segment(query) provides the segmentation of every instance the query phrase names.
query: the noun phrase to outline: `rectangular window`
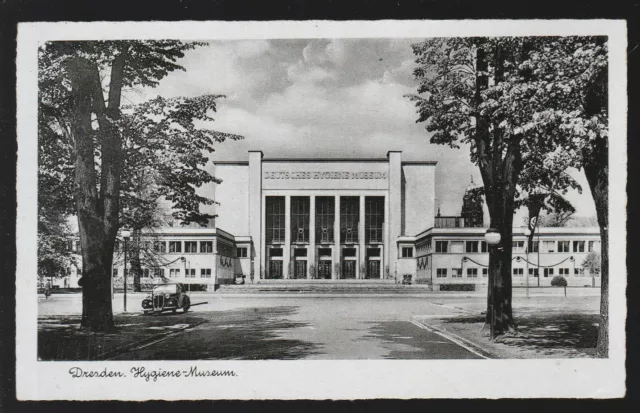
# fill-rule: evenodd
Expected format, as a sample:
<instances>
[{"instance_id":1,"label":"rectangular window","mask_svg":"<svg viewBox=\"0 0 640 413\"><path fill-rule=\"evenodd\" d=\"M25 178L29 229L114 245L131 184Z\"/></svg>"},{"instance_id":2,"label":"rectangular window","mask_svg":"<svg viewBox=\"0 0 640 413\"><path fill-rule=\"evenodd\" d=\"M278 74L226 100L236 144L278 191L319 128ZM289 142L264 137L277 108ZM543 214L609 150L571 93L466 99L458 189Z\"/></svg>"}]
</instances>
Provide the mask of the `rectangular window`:
<instances>
[{"instance_id":1,"label":"rectangular window","mask_svg":"<svg viewBox=\"0 0 640 413\"><path fill-rule=\"evenodd\" d=\"M447 253L448 251L448 241L435 241L435 252L438 253Z\"/></svg>"},{"instance_id":2,"label":"rectangular window","mask_svg":"<svg viewBox=\"0 0 640 413\"><path fill-rule=\"evenodd\" d=\"M588 252L593 252L594 250L594 241L588 241Z\"/></svg>"},{"instance_id":3,"label":"rectangular window","mask_svg":"<svg viewBox=\"0 0 640 413\"><path fill-rule=\"evenodd\" d=\"M512 246L512 252L515 253L523 253L524 251L524 246L525 242L523 241L513 241Z\"/></svg>"},{"instance_id":4,"label":"rectangular window","mask_svg":"<svg viewBox=\"0 0 640 413\"><path fill-rule=\"evenodd\" d=\"M559 275L568 276L569 274L569 268L560 268L559 271Z\"/></svg>"},{"instance_id":5,"label":"rectangular window","mask_svg":"<svg viewBox=\"0 0 640 413\"><path fill-rule=\"evenodd\" d=\"M236 249L236 257L241 258L246 258L248 254L248 247L240 247Z\"/></svg>"},{"instance_id":6,"label":"rectangular window","mask_svg":"<svg viewBox=\"0 0 640 413\"><path fill-rule=\"evenodd\" d=\"M574 276L584 276L584 268L575 268L574 271Z\"/></svg>"},{"instance_id":7,"label":"rectangular window","mask_svg":"<svg viewBox=\"0 0 640 413\"><path fill-rule=\"evenodd\" d=\"M211 278L211 269L209 268L202 268L200 272L200 277L203 278Z\"/></svg>"},{"instance_id":8,"label":"rectangular window","mask_svg":"<svg viewBox=\"0 0 640 413\"><path fill-rule=\"evenodd\" d=\"M524 269L522 268L512 268L513 276L522 277L524 273Z\"/></svg>"},{"instance_id":9,"label":"rectangular window","mask_svg":"<svg viewBox=\"0 0 640 413\"><path fill-rule=\"evenodd\" d=\"M370 196L365 198L365 241L367 244L374 243L379 243L383 242L384 210L384 197L378 196L374 197Z\"/></svg>"},{"instance_id":10,"label":"rectangular window","mask_svg":"<svg viewBox=\"0 0 640 413\"><path fill-rule=\"evenodd\" d=\"M291 197L291 242L294 243L309 243L310 212L310 197L295 197Z\"/></svg>"},{"instance_id":11,"label":"rectangular window","mask_svg":"<svg viewBox=\"0 0 640 413\"><path fill-rule=\"evenodd\" d=\"M447 269L445 268L437 268L437 278L446 278L447 276Z\"/></svg>"},{"instance_id":12,"label":"rectangular window","mask_svg":"<svg viewBox=\"0 0 640 413\"><path fill-rule=\"evenodd\" d=\"M359 216L359 196L344 196L340 198L340 235L341 243L357 243L359 240L358 234Z\"/></svg>"},{"instance_id":13,"label":"rectangular window","mask_svg":"<svg viewBox=\"0 0 640 413\"><path fill-rule=\"evenodd\" d=\"M451 241L451 253L463 253L464 251L463 247L464 249L463 243L462 241Z\"/></svg>"},{"instance_id":14,"label":"rectangular window","mask_svg":"<svg viewBox=\"0 0 640 413\"><path fill-rule=\"evenodd\" d=\"M165 277L165 269L163 268L155 268L154 271L154 277L158 277L163 278Z\"/></svg>"},{"instance_id":15,"label":"rectangular window","mask_svg":"<svg viewBox=\"0 0 640 413\"><path fill-rule=\"evenodd\" d=\"M466 241L466 253L477 253L479 249L478 250L479 245L479 241Z\"/></svg>"},{"instance_id":16,"label":"rectangular window","mask_svg":"<svg viewBox=\"0 0 640 413\"><path fill-rule=\"evenodd\" d=\"M488 275L488 268L483 268L482 271L482 275L483 277L487 277Z\"/></svg>"},{"instance_id":17,"label":"rectangular window","mask_svg":"<svg viewBox=\"0 0 640 413\"><path fill-rule=\"evenodd\" d=\"M200 241L200 253L212 253L213 251L213 241Z\"/></svg>"},{"instance_id":18,"label":"rectangular window","mask_svg":"<svg viewBox=\"0 0 640 413\"><path fill-rule=\"evenodd\" d=\"M460 268L452 268L452 278L461 278L462 276L462 269Z\"/></svg>"},{"instance_id":19,"label":"rectangular window","mask_svg":"<svg viewBox=\"0 0 640 413\"><path fill-rule=\"evenodd\" d=\"M306 257L307 255L307 249L305 248L296 248L295 247L293 256L296 257Z\"/></svg>"},{"instance_id":20,"label":"rectangular window","mask_svg":"<svg viewBox=\"0 0 640 413\"><path fill-rule=\"evenodd\" d=\"M476 268L467 268L467 277L470 278L477 278L478 274L478 269Z\"/></svg>"},{"instance_id":21,"label":"rectangular window","mask_svg":"<svg viewBox=\"0 0 640 413\"><path fill-rule=\"evenodd\" d=\"M197 242L195 241L185 241L184 243L185 249L185 253L196 253L197 251Z\"/></svg>"},{"instance_id":22,"label":"rectangular window","mask_svg":"<svg viewBox=\"0 0 640 413\"><path fill-rule=\"evenodd\" d=\"M326 197L318 196L316 199L315 211L316 221L316 243L322 244L323 243L334 243L335 204L335 197Z\"/></svg>"},{"instance_id":23,"label":"rectangular window","mask_svg":"<svg viewBox=\"0 0 640 413\"><path fill-rule=\"evenodd\" d=\"M269 256L272 257L282 257L283 255L283 249L281 248L272 248L269 250L270 252Z\"/></svg>"},{"instance_id":24,"label":"rectangular window","mask_svg":"<svg viewBox=\"0 0 640 413\"><path fill-rule=\"evenodd\" d=\"M552 268L544 268L544 277L549 277L554 275L554 269Z\"/></svg>"},{"instance_id":25,"label":"rectangular window","mask_svg":"<svg viewBox=\"0 0 640 413\"><path fill-rule=\"evenodd\" d=\"M143 277L148 278L149 276L149 270L150 269L146 268L144 269L143 270Z\"/></svg>"},{"instance_id":26,"label":"rectangular window","mask_svg":"<svg viewBox=\"0 0 640 413\"><path fill-rule=\"evenodd\" d=\"M482 241L480 242L481 246L481 251L482 253L486 253L487 251L487 245L486 241Z\"/></svg>"},{"instance_id":27,"label":"rectangular window","mask_svg":"<svg viewBox=\"0 0 640 413\"><path fill-rule=\"evenodd\" d=\"M285 198L282 196L266 196L266 243L284 243L285 237Z\"/></svg>"},{"instance_id":28,"label":"rectangular window","mask_svg":"<svg viewBox=\"0 0 640 413\"><path fill-rule=\"evenodd\" d=\"M550 253L555 252L555 241L543 241L544 251L542 252L545 252Z\"/></svg>"},{"instance_id":29,"label":"rectangular window","mask_svg":"<svg viewBox=\"0 0 640 413\"><path fill-rule=\"evenodd\" d=\"M538 269L536 268L529 268L529 272L528 270L529 276L538 277L539 273Z\"/></svg>"},{"instance_id":30,"label":"rectangular window","mask_svg":"<svg viewBox=\"0 0 640 413\"><path fill-rule=\"evenodd\" d=\"M181 277L180 276L180 269L170 269L170 270L169 274L171 278Z\"/></svg>"},{"instance_id":31,"label":"rectangular window","mask_svg":"<svg viewBox=\"0 0 640 413\"><path fill-rule=\"evenodd\" d=\"M155 252L164 253L166 252L166 243L163 241L155 241L154 244L154 250Z\"/></svg>"},{"instance_id":32,"label":"rectangular window","mask_svg":"<svg viewBox=\"0 0 640 413\"><path fill-rule=\"evenodd\" d=\"M584 253L585 251L585 241L573 241L573 252L576 253Z\"/></svg>"},{"instance_id":33,"label":"rectangular window","mask_svg":"<svg viewBox=\"0 0 640 413\"><path fill-rule=\"evenodd\" d=\"M412 258L413 256L413 247L402 247L401 252L402 259L403 258Z\"/></svg>"},{"instance_id":34,"label":"rectangular window","mask_svg":"<svg viewBox=\"0 0 640 413\"><path fill-rule=\"evenodd\" d=\"M568 241L558 241L558 252L562 252L566 253L570 252L570 242Z\"/></svg>"},{"instance_id":35,"label":"rectangular window","mask_svg":"<svg viewBox=\"0 0 640 413\"><path fill-rule=\"evenodd\" d=\"M318 256L323 257L331 256L332 254L331 248L319 248L318 251Z\"/></svg>"},{"instance_id":36,"label":"rectangular window","mask_svg":"<svg viewBox=\"0 0 640 413\"><path fill-rule=\"evenodd\" d=\"M195 278L196 270L193 268L188 268L190 269L186 269L186 277L189 278Z\"/></svg>"},{"instance_id":37,"label":"rectangular window","mask_svg":"<svg viewBox=\"0 0 640 413\"><path fill-rule=\"evenodd\" d=\"M528 243L528 251L531 253L537 253L539 249L539 242L537 241L532 241Z\"/></svg>"},{"instance_id":38,"label":"rectangular window","mask_svg":"<svg viewBox=\"0 0 640 413\"><path fill-rule=\"evenodd\" d=\"M172 253L180 253L181 251L181 241L169 241L169 252Z\"/></svg>"}]
</instances>

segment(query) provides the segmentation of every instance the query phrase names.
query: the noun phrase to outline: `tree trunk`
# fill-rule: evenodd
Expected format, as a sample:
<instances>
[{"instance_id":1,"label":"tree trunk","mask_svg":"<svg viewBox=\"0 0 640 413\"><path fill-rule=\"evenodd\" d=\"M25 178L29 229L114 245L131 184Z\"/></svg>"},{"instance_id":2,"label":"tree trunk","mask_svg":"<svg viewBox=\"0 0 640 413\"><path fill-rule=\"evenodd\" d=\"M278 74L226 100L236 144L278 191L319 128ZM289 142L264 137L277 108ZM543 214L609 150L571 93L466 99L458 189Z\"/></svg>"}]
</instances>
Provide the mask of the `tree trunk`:
<instances>
[{"instance_id":1,"label":"tree trunk","mask_svg":"<svg viewBox=\"0 0 640 413\"><path fill-rule=\"evenodd\" d=\"M81 325L95 331L109 331L113 329L113 317L111 304L110 277L111 257L104 251L112 251L113 244L109 250L109 244L98 202L96 183L96 173L94 161L94 131L91 125L91 111L94 88L93 69L92 64L83 58L76 58L69 62L69 70L72 92L72 117L71 127L75 140L75 195L77 207L78 221L83 263L83 275L80 281L83 291L83 312Z\"/></svg>"},{"instance_id":2,"label":"tree trunk","mask_svg":"<svg viewBox=\"0 0 640 413\"><path fill-rule=\"evenodd\" d=\"M141 243L142 243L140 230L134 230L133 235L130 252L131 254L130 263L131 261L131 269L133 276L133 284L134 292L141 292L141 282L140 282L142 270L140 257L141 251Z\"/></svg>"},{"instance_id":3,"label":"tree trunk","mask_svg":"<svg viewBox=\"0 0 640 413\"><path fill-rule=\"evenodd\" d=\"M587 180L595 203L598 222L600 227L601 245L601 294L600 317L597 345L597 356L603 358L608 358L608 346L609 342L608 327L609 326L608 319L608 146L606 141L600 140L594 149L593 156L589 157L590 162L585 164L584 169Z\"/></svg>"}]
</instances>

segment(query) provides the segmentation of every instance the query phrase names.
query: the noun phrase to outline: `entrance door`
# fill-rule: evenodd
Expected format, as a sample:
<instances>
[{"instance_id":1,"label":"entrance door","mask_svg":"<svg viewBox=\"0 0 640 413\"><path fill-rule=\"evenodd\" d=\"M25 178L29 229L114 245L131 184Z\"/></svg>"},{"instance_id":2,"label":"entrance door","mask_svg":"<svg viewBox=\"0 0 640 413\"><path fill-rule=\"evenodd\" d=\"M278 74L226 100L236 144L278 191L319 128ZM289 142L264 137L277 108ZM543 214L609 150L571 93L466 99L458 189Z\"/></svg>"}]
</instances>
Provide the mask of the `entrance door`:
<instances>
[{"instance_id":1,"label":"entrance door","mask_svg":"<svg viewBox=\"0 0 640 413\"><path fill-rule=\"evenodd\" d=\"M318 262L318 278L321 279L331 279L331 261L329 260L322 260Z\"/></svg>"},{"instance_id":2,"label":"entrance door","mask_svg":"<svg viewBox=\"0 0 640 413\"><path fill-rule=\"evenodd\" d=\"M368 263L367 273L366 278L377 279L381 278L380 277L380 261L378 260L369 260Z\"/></svg>"},{"instance_id":3,"label":"entrance door","mask_svg":"<svg viewBox=\"0 0 640 413\"><path fill-rule=\"evenodd\" d=\"M355 279L356 273L356 261L354 260L343 260L342 271L342 279Z\"/></svg>"},{"instance_id":4,"label":"entrance door","mask_svg":"<svg viewBox=\"0 0 640 413\"><path fill-rule=\"evenodd\" d=\"M297 260L295 261L294 272L294 278L297 279L306 279L307 277L307 261L305 260Z\"/></svg>"},{"instance_id":5,"label":"entrance door","mask_svg":"<svg viewBox=\"0 0 640 413\"><path fill-rule=\"evenodd\" d=\"M283 268L282 261L280 260L272 260L274 261L270 261L268 277L266 278L273 279L282 279L283 277Z\"/></svg>"}]
</instances>

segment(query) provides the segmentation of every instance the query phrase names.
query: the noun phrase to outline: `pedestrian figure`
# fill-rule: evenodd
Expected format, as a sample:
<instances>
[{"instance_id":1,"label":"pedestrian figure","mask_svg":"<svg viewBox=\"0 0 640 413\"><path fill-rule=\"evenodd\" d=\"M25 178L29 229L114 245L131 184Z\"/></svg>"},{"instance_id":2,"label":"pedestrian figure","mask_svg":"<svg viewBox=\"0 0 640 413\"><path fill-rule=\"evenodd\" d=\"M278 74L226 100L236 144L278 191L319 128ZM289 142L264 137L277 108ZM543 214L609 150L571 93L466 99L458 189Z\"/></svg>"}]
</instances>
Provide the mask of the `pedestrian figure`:
<instances>
[{"instance_id":1,"label":"pedestrian figure","mask_svg":"<svg viewBox=\"0 0 640 413\"><path fill-rule=\"evenodd\" d=\"M51 294L51 284L48 280L47 283L46 282L44 292L45 298L45 299L49 299L48 298Z\"/></svg>"}]
</instances>

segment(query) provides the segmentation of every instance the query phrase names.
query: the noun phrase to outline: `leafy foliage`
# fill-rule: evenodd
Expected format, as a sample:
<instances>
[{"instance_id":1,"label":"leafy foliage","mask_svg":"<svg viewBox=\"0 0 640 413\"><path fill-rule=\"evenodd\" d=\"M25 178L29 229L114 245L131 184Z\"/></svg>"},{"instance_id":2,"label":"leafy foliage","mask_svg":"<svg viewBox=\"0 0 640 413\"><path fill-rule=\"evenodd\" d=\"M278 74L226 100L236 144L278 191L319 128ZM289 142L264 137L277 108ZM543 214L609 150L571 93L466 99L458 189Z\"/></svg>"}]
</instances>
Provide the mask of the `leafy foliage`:
<instances>
[{"instance_id":1,"label":"leafy foliage","mask_svg":"<svg viewBox=\"0 0 640 413\"><path fill-rule=\"evenodd\" d=\"M522 167L519 175L516 207L528 205L530 194L549 194L542 204L543 209L549 211L572 211L572 206L562 197L570 189L581 190L580 185L565 171L570 167L581 167L581 151L588 147L589 140L607 136L606 109L591 117L584 111L589 97L589 86L597 81L606 65L606 42L599 44L600 39L591 37L540 37L522 38L435 38L413 45L417 65L413 75L420 81L417 94L408 96L416 105L418 116L417 122L424 122L426 131L433 133L431 142L458 148L462 144L470 146L471 160L480 166L487 147L497 142L499 151L506 156L509 146L517 146L521 156ZM478 140L477 128L483 120L489 123L489 132L501 135L500 142L490 141L488 136ZM477 68L476 59L479 52L484 53L488 63L486 68ZM475 86L478 77L486 77L486 86L478 95Z\"/></svg>"},{"instance_id":2,"label":"leafy foliage","mask_svg":"<svg viewBox=\"0 0 640 413\"><path fill-rule=\"evenodd\" d=\"M601 254L596 251L592 251L586 257L581 264L583 268L588 270L591 274L595 274L600 273L601 267Z\"/></svg>"}]
</instances>

